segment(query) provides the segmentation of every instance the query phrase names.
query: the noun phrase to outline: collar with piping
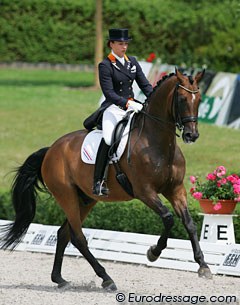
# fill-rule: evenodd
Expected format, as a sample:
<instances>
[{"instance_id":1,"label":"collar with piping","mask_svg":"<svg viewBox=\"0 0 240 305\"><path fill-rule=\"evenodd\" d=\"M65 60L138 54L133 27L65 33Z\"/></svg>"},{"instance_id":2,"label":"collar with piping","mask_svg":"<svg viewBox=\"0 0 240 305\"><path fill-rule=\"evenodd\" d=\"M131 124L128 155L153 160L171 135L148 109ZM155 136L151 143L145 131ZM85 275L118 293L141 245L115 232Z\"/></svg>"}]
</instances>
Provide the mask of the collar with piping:
<instances>
[{"instance_id":1,"label":"collar with piping","mask_svg":"<svg viewBox=\"0 0 240 305\"><path fill-rule=\"evenodd\" d=\"M116 63L116 58L111 52L108 56L108 58L112 63ZM126 54L124 54L124 57L127 62L129 62L130 61Z\"/></svg>"}]
</instances>

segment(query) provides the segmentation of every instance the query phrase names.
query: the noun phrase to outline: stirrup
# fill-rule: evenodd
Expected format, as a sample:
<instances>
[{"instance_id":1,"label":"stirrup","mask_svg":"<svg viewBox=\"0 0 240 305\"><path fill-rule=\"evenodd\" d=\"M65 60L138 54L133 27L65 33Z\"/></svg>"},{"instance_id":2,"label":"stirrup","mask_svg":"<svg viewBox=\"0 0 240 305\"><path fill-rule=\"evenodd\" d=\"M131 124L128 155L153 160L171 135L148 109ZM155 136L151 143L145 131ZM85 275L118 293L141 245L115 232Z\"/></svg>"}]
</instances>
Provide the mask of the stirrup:
<instances>
[{"instance_id":1,"label":"stirrup","mask_svg":"<svg viewBox=\"0 0 240 305\"><path fill-rule=\"evenodd\" d=\"M100 181L100 180L95 183L94 182L93 193L94 194L98 196L107 196L109 193L109 189L107 188L106 181L104 180Z\"/></svg>"}]
</instances>

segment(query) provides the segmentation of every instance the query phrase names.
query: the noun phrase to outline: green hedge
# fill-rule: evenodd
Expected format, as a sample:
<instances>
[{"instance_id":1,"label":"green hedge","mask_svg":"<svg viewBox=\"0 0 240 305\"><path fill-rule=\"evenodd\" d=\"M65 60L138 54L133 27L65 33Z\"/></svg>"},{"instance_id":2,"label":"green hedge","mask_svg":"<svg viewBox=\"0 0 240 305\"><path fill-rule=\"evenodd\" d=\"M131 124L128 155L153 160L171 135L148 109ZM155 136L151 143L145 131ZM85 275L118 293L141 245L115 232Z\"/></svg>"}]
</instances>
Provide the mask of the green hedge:
<instances>
[{"instance_id":1,"label":"green hedge","mask_svg":"<svg viewBox=\"0 0 240 305\"><path fill-rule=\"evenodd\" d=\"M136 55L140 58L146 58L151 52L155 52L162 60L171 64L180 65L184 63L188 66L201 66L205 63L209 69L233 72L240 72L240 59L239 55L240 43L239 37L240 19L239 1L224 0L220 1L210 1L206 0L196 1L181 0L177 1L167 0L154 0L150 1L140 0L131 1L127 0L103 0L103 13L104 41L107 36L107 30L112 27L128 27L134 39L128 53ZM86 1L82 0L0 0L0 62L22 61L31 62L70 63L68 64L94 63L95 23L95 0ZM106 45L104 53L108 52Z\"/></svg>"},{"instance_id":2,"label":"green hedge","mask_svg":"<svg viewBox=\"0 0 240 305\"><path fill-rule=\"evenodd\" d=\"M24 0L20 1L16 0L5 0L0 2L0 22L1 26L0 49L0 61L10 62L13 61L36 62L64 63L93 62L94 52L94 41L93 37L94 29L94 22L93 24L94 12L93 1L63 0Z\"/></svg>"},{"instance_id":3,"label":"green hedge","mask_svg":"<svg viewBox=\"0 0 240 305\"><path fill-rule=\"evenodd\" d=\"M106 203L100 202L95 206L84 223L84 227L119 231L140 233L157 235L161 234L163 227L160 217L138 200L133 200L130 202ZM46 194L41 194L38 199L37 211L34 222L44 224L61 225L65 218L64 214L60 208L55 202L53 198ZM0 219L13 219L14 217L13 209L10 202L10 193L2 193L0 196ZM188 239L188 236L185 229L182 224L181 220L176 216L174 216L175 223L170 236L171 238ZM199 237L201 230L203 217L199 215L199 206L190 198L189 209L194 221L197 226ZM238 218L234 218L234 223L236 242L240 244L240 225ZM172 207L167 202L166 204L174 214ZM238 206L236 212L240 215L240 206Z\"/></svg>"}]
</instances>

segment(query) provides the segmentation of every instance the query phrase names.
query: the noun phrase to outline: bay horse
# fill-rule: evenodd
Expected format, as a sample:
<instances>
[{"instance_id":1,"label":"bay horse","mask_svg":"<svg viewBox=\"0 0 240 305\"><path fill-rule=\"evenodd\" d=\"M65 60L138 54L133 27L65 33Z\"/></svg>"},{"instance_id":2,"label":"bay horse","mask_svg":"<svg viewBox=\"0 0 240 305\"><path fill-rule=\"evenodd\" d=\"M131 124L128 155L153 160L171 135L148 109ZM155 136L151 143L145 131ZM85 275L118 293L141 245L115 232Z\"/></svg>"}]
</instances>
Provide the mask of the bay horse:
<instances>
[{"instance_id":1,"label":"bay horse","mask_svg":"<svg viewBox=\"0 0 240 305\"><path fill-rule=\"evenodd\" d=\"M201 97L198 85L205 71L198 72L195 77L182 74L179 70L175 68L175 73L169 74L155 86L141 113L137 114L131 134L129 144L131 153L129 162L126 150L120 160L120 165L132 185L134 195L130 196L117 182L113 165L109 165L108 178L108 185L111 193L106 197L100 197L104 201L126 201L136 198L140 200L160 216L164 225L164 229L156 245L151 246L147 253L149 261L155 261L167 245L167 240L173 224L173 215L159 198L159 194L163 195L172 205L176 214L180 217L188 233L192 246L195 260L199 265L198 273L200 277L211 278L212 274L205 260L199 244L196 227L189 212L187 205L187 193L183 182L185 174L185 160L183 154L176 142L176 126L181 130L183 141L187 143L195 142L199 136L198 129L198 109ZM80 152L83 141L88 132L87 130L80 130L65 135L59 139L50 148L43 148L29 156L17 171L12 188L12 202L16 212L15 221L6 227L1 245L1 249L13 249L22 239L34 217L36 208L36 190L46 188L54 197L66 215L66 220L58 230L56 250L51 279L61 287L68 283L61 274L64 251L69 241L75 246L90 264L96 273L102 280L102 287L108 290L116 290L117 288L114 282L90 251L82 229L83 221L100 198L92 193L92 188L94 165L85 164L81 159Z\"/></svg>"}]
</instances>

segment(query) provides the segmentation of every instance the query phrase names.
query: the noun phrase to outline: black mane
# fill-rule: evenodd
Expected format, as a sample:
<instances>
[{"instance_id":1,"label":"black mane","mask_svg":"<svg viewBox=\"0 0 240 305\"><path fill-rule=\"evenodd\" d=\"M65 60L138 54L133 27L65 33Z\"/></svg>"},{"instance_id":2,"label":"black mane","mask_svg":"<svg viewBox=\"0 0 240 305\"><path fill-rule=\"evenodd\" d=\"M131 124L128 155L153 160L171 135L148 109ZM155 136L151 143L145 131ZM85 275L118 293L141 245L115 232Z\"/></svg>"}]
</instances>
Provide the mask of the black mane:
<instances>
[{"instance_id":1,"label":"black mane","mask_svg":"<svg viewBox=\"0 0 240 305\"><path fill-rule=\"evenodd\" d=\"M158 81L154 87L152 92L148 98L146 99L149 100L149 99L159 86L167 79L171 78L171 77L176 75L176 74L172 72L173 73L170 73L166 75L165 75Z\"/></svg>"},{"instance_id":2,"label":"black mane","mask_svg":"<svg viewBox=\"0 0 240 305\"><path fill-rule=\"evenodd\" d=\"M167 79L177 74L173 73L169 73L171 74L165 75L159 80L154 88L154 90L158 87Z\"/></svg>"}]
</instances>

